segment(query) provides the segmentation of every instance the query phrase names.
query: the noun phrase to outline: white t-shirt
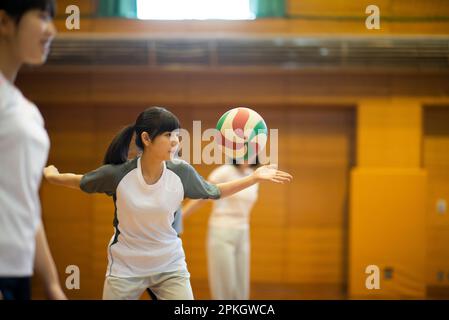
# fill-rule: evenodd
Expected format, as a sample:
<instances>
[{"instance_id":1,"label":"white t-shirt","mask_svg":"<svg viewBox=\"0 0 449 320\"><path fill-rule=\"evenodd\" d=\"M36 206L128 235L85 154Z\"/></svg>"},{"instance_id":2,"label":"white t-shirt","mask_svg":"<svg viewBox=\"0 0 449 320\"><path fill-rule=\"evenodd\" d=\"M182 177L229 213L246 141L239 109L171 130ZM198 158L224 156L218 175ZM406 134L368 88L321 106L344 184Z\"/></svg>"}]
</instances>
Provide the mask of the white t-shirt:
<instances>
[{"instance_id":1,"label":"white t-shirt","mask_svg":"<svg viewBox=\"0 0 449 320\"><path fill-rule=\"evenodd\" d=\"M209 221L209 226L242 229L249 229L249 220L250 212L257 200L258 194L258 184L254 184L254 185L228 197L214 201L213 208ZM249 168L242 172L235 166L231 164L226 164L215 169L209 176L208 181L215 184L223 183L242 178L247 176L253 173L253 169Z\"/></svg>"},{"instance_id":2,"label":"white t-shirt","mask_svg":"<svg viewBox=\"0 0 449 320\"><path fill-rule=\"evenodd\" d=\"M6 80L0 72L0 224L0 277L32 276L33 272L35 249L35 237L37 228L41 222L41 209L38 191L41 183L43 169L46 163L50 144L42 116L36 106L25 98L17 88Z\"/></svg>"},{"instance_id":3,"label":"white t-shirt","mask_svg":"<svg viewBox=\"0 0 449 320\"><path fill-rule=\"evenodd\" d=\"M139 157L119 165L105 165L83 176L80 186L83 191L90 193L96 192L105 193L113 197L115 205L114 225L115 231L108 248L108 256L109 262L106 275L120 277L143 277L162 272L187 271L182 242L173 226L174 215L178 210L185 196L192 199L205 198L211 198L216 199L220 197L220 190L214 185L207 183L186 161L178 160L164 162L163 172L160 178L155 184L149 185L144 181Z\"/></svg>"}]
</instances>

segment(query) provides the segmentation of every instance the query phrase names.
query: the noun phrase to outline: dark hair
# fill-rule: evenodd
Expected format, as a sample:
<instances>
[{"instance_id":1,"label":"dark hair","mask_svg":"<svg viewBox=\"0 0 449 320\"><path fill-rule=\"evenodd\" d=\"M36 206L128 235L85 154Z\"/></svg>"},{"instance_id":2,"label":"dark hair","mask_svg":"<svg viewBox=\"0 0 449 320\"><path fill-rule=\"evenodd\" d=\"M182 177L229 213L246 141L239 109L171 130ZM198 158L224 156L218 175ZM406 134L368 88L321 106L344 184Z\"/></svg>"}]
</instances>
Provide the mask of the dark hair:
<instances>
[{"instance_id":1,"label":"dark hair","mask_svg":"<svg viewBox=\"0 0 449 320\"><path fill-rule=\"evenodd\" d=\"M0 0L0 10L3 10L18 23L19 23L23 15L27 12L31 10L38 9L46 11L53 17L55 16L56 6L55 0Z\"/></svg>"},{"instance_id":2,"label":"dark hair","mask_svg":"<svg viewBox=\"0 0 449 320\"><path fill-rule=\"evenodd\" d=\"M143 149L141 134L146 131L149 135L151 140L165 132L170 132L180 128L180 123L177 117L172 113L166 109L161 107L150 107L140 113L136 120L135 124L123 128L115 137L107 149L104 159L104 164L120 164L125 163L128 159L129 146L131 142L134 133L136 134L135 141L136 145L139 149Z\"/></svg>"}]
</instances>

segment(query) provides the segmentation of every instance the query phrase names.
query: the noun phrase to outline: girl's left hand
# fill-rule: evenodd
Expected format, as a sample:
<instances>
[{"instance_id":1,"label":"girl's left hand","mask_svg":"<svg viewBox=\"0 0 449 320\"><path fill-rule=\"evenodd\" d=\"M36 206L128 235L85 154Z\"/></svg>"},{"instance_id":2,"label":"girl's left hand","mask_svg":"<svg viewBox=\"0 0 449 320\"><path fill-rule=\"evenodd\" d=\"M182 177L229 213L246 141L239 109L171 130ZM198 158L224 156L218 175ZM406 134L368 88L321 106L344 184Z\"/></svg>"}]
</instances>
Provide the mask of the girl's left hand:
<instances>
[{"instance_id":1,"label":"girl's left hand","mask_svg":"<svg viewBox=\"0 0 449 320\"><path fill-rule=\"evenodd\" d=\"M53 176L59 175L59 171L58 170L54 165L50 165L50 166L45 167L43 172L44 176L47 180Z\"/></svg>"},{"instance_id":2,"label":"girl's left hand","mask_svg":"<svg viewBox=\"0 0 449 320\"><path fill-rule=\"evenodd\" d=\"M271 181L276 183L280 183L282 184L286 182L290 182L293 178L291 175L285 172L278 170L277 171L277 167L276 163L271 165L267 165L259 167L253 174L257 181Z\"/></svg>"}]
</instances>

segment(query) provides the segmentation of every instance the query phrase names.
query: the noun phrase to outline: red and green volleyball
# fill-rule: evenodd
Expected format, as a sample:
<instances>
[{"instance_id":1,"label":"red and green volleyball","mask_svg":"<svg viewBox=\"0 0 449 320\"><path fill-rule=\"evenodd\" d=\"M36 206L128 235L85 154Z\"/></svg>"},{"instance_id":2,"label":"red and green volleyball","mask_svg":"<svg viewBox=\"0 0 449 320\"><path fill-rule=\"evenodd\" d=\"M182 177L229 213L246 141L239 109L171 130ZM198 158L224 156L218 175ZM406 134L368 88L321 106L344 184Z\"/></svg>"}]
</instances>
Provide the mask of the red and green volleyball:
<instances>
[{"instance_id":1,"label":"red and green volleyball","mask_svg":"<svg viewBox=\"0 0 449 320\"><path fill-rule=\"evenodd\" d=\"M226 157L237 160L252 160L265 148L267 140L267 126L263 118L255 111L249 108L243 107L238 107L228 111L222 115L217 124L218 136L216 140L220 149L225 153Z\"/></svg>"}]
</instances>

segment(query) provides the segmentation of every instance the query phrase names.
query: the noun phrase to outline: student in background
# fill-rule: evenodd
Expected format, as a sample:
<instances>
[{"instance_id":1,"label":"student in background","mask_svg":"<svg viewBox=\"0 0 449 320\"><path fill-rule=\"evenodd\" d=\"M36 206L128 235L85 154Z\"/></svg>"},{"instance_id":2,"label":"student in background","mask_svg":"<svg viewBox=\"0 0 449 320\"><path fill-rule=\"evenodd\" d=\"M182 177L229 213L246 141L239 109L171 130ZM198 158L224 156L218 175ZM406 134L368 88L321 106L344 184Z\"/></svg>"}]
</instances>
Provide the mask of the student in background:
<instances>
[{"instance_id":1,"label":"student in background","mask_svg":"<svg viewBox=\"0 0 449 320\"><path fill-rule=\"evenodd\" d=\"M250 284L250 246L249 219L251 210L258 199L258 183L250 187L226 198L213 201L213 207L208 224L207 247L208 274L209 284L212 299L219 300L249 300ZM230 164L226 164L214 169L208 178L209 182L214 184L225 183L232 180L246 177L253 174L257 163L252 165L247 163L237 164L235 160ZM205 200L190 200L182 209L183 218L187 217L197 210L204 204Z\"/></svg>"}]
</instances>

